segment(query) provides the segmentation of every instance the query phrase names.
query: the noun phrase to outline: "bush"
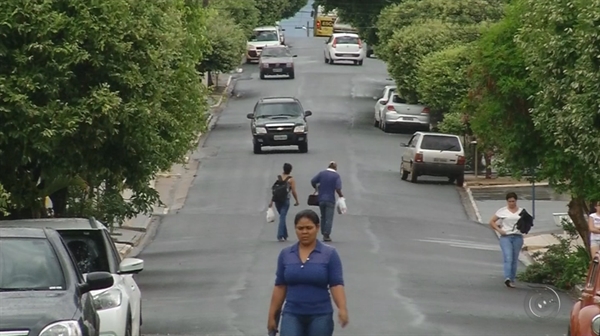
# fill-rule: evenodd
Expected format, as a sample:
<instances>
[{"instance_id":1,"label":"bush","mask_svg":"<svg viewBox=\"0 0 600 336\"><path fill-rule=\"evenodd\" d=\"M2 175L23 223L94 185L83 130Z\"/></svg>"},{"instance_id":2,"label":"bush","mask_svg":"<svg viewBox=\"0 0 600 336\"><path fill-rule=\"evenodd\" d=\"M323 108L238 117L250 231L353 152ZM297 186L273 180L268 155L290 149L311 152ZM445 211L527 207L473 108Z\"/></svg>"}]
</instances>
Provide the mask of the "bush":
<instances>
[{"instance_id":1,"label":"bush","mask_svg":"<svg viewBox=\"0 0 600 336\"><path fill-rule=\"evenodd\" d=\"M525 271L518 274L517 278L521 281L555 286L555 287L566 290L572 289L576 285L583 283L587 275L589 264L591 259L588 252L584 246L577 246L573 252L572 244L579 236L573 224L563 220L562 226L568 234L566 238L553 234L559 241L559 243L549 247L547 251L542 255L538 252L531 254L535 262L527 267Z\"/></svg>"}]
</instances>

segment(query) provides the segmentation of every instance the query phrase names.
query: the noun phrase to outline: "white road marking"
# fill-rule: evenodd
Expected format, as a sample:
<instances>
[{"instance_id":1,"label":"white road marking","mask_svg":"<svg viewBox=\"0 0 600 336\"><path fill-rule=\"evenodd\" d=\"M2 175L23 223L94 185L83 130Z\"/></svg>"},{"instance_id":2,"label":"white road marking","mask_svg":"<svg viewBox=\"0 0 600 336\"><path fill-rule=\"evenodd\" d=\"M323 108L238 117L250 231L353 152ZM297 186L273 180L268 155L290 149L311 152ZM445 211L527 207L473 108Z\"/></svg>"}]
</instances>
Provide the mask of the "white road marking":
<instances>
[{"instance_id":1,"label":"white road marking","mask_svg":"<svg viewBox=\"0 0 600 336\"><path fill-rule=\"evenodd\" d=\"M416 239L416 241L426 242L431 243L435 243L447 245L453 247L475 249L481 250L496 251L500 251L500 247L497 245L477 243L478 242L459 240L450 239L432 238L426 239Z\"/></svg>"}]
</instances>

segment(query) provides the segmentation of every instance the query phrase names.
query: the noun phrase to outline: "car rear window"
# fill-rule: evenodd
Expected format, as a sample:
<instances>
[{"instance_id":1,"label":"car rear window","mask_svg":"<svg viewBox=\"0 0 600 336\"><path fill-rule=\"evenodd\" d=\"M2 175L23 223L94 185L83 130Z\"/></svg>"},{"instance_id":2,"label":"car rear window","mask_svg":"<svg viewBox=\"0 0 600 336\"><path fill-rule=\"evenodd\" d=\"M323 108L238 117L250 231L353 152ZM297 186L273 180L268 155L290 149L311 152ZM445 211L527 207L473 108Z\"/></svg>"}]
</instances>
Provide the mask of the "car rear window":
<instances>
[{"instance_id":1,"label":"car rear window","mask_svg":"<svg viewBox=\"0 0 600 336\"><path fill-rule=\"evenodd\" d=\"M430 150L434 150L459 152L461 150L461 146L459 141L457 137L450 136L432 135L425 135L421 143L421 149Z\"/></svg>"},{"instance_id":2,"label":"car rear window","mask_svg":"<svg viewBox=\"0 0 600 336\"><path fill-rule=\"evenodd\" d=\"M340 37L336 37L335 40L336 44L359 44L359 38L354 37L350 36L338 36Z\"/></svg>"},{"instance_id":3,"label":"car rear window","mask_svg":"<svg viewBox=\"0 0 600 336\"><path fill-rule=\"evenodd\" d=\"M98 230L59 230L59 232L65 241L77 263L81 273L85 274L88 273L101 271L110 272L108 257L103 237L102 232Z\"/></svg>"}]
</instances>

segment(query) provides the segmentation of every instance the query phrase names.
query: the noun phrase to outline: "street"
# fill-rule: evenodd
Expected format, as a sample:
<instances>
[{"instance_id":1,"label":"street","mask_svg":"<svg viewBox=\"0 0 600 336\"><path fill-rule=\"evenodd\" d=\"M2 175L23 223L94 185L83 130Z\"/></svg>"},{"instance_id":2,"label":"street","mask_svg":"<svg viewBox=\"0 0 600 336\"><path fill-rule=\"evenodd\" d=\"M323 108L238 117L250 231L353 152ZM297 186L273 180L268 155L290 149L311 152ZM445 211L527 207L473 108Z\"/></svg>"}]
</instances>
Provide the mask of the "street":
<instances>
[{"instance_id":1,"label":"street","mask_svg":"<svg viewBox=\"0 0 600 336\"><path fill-rule=\"evenodd\" d=\"M520 283L517 289L508 289L503 284L501 256L496 236L487 228L468 219L455 186L442 179L421 177L418 185L400 180L399 167L400 143L409 141L410 133L386 134L373 126L373 96L380 96L383 86L388 84L385 64L376 59L366 59L363 66L324 64L322 51L324 38L288 37L296 58L296 79L259 79L256 65L245 65L235 89L237 96L230 99L198 155L201 163L184 207L162 219L155 238L139 256L145 261L145 269L137 278L143 297L143 335L266 335L267 316L277 256L281 248L296 241L293 229L293 215L306 207L306 198L312 191L309 180L332 160L338 163L349 213L335 216L331 244L338 249L344 266L350 323L345 329L338 328L336 316L336 335L478 335L565 335L568 324L568 315L572 301L564 295L560 315L541 321L532 320L526 313L525 296L534 290ZM296 96L313 115L309 119L308 154L298 154L295 149L266 148L263 155L253 155L248 114L259 98L265 96ZM296 178L301 206L290 208L288 219L289 242L281 243L276 240L276 223L266 223L265 216L272 184L286 161L293 165L292 175Z\"/></svg>"}]
</instances>

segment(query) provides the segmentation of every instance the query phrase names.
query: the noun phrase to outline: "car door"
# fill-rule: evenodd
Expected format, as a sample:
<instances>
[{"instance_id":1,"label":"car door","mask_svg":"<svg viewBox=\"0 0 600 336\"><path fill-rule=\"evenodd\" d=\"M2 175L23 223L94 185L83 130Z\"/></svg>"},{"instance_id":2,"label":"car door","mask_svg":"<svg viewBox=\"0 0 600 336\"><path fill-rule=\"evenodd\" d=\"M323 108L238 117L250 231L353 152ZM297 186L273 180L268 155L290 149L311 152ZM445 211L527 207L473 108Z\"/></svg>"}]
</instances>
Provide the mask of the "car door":
<instances>
[{"instance_id":1,"label":"car door","mask_svg":"<svg viewBox=\"0 0 600 336\"><path fill-rule=\"evenodd\" d=\"M123 280L123 289L127 294L129 301L131 309L132 319L132 323L134 327L139 325L139 320L141 313L141 293L139 288L132 274L123 274L119 275ZM110 256L116 264L116 265L120 265L121 261L121 258L107 230L103 230L103 234L107 242L109 242L109 248L108 252Z\"/></svg>"},{"instance_id":2,"label":"car door","mask_svg":"<svg viewBox=\"0 0 600 336\"><path fill-rule=\"evenodd\" d=\"M404 152L402 156L402 166L405 171L411 171L412 165L412 161L414 157L416 148L416 144L418 143L419 139L419 134L414 134L409 141L406 146Z\"/></svg>"}]
</instances>

